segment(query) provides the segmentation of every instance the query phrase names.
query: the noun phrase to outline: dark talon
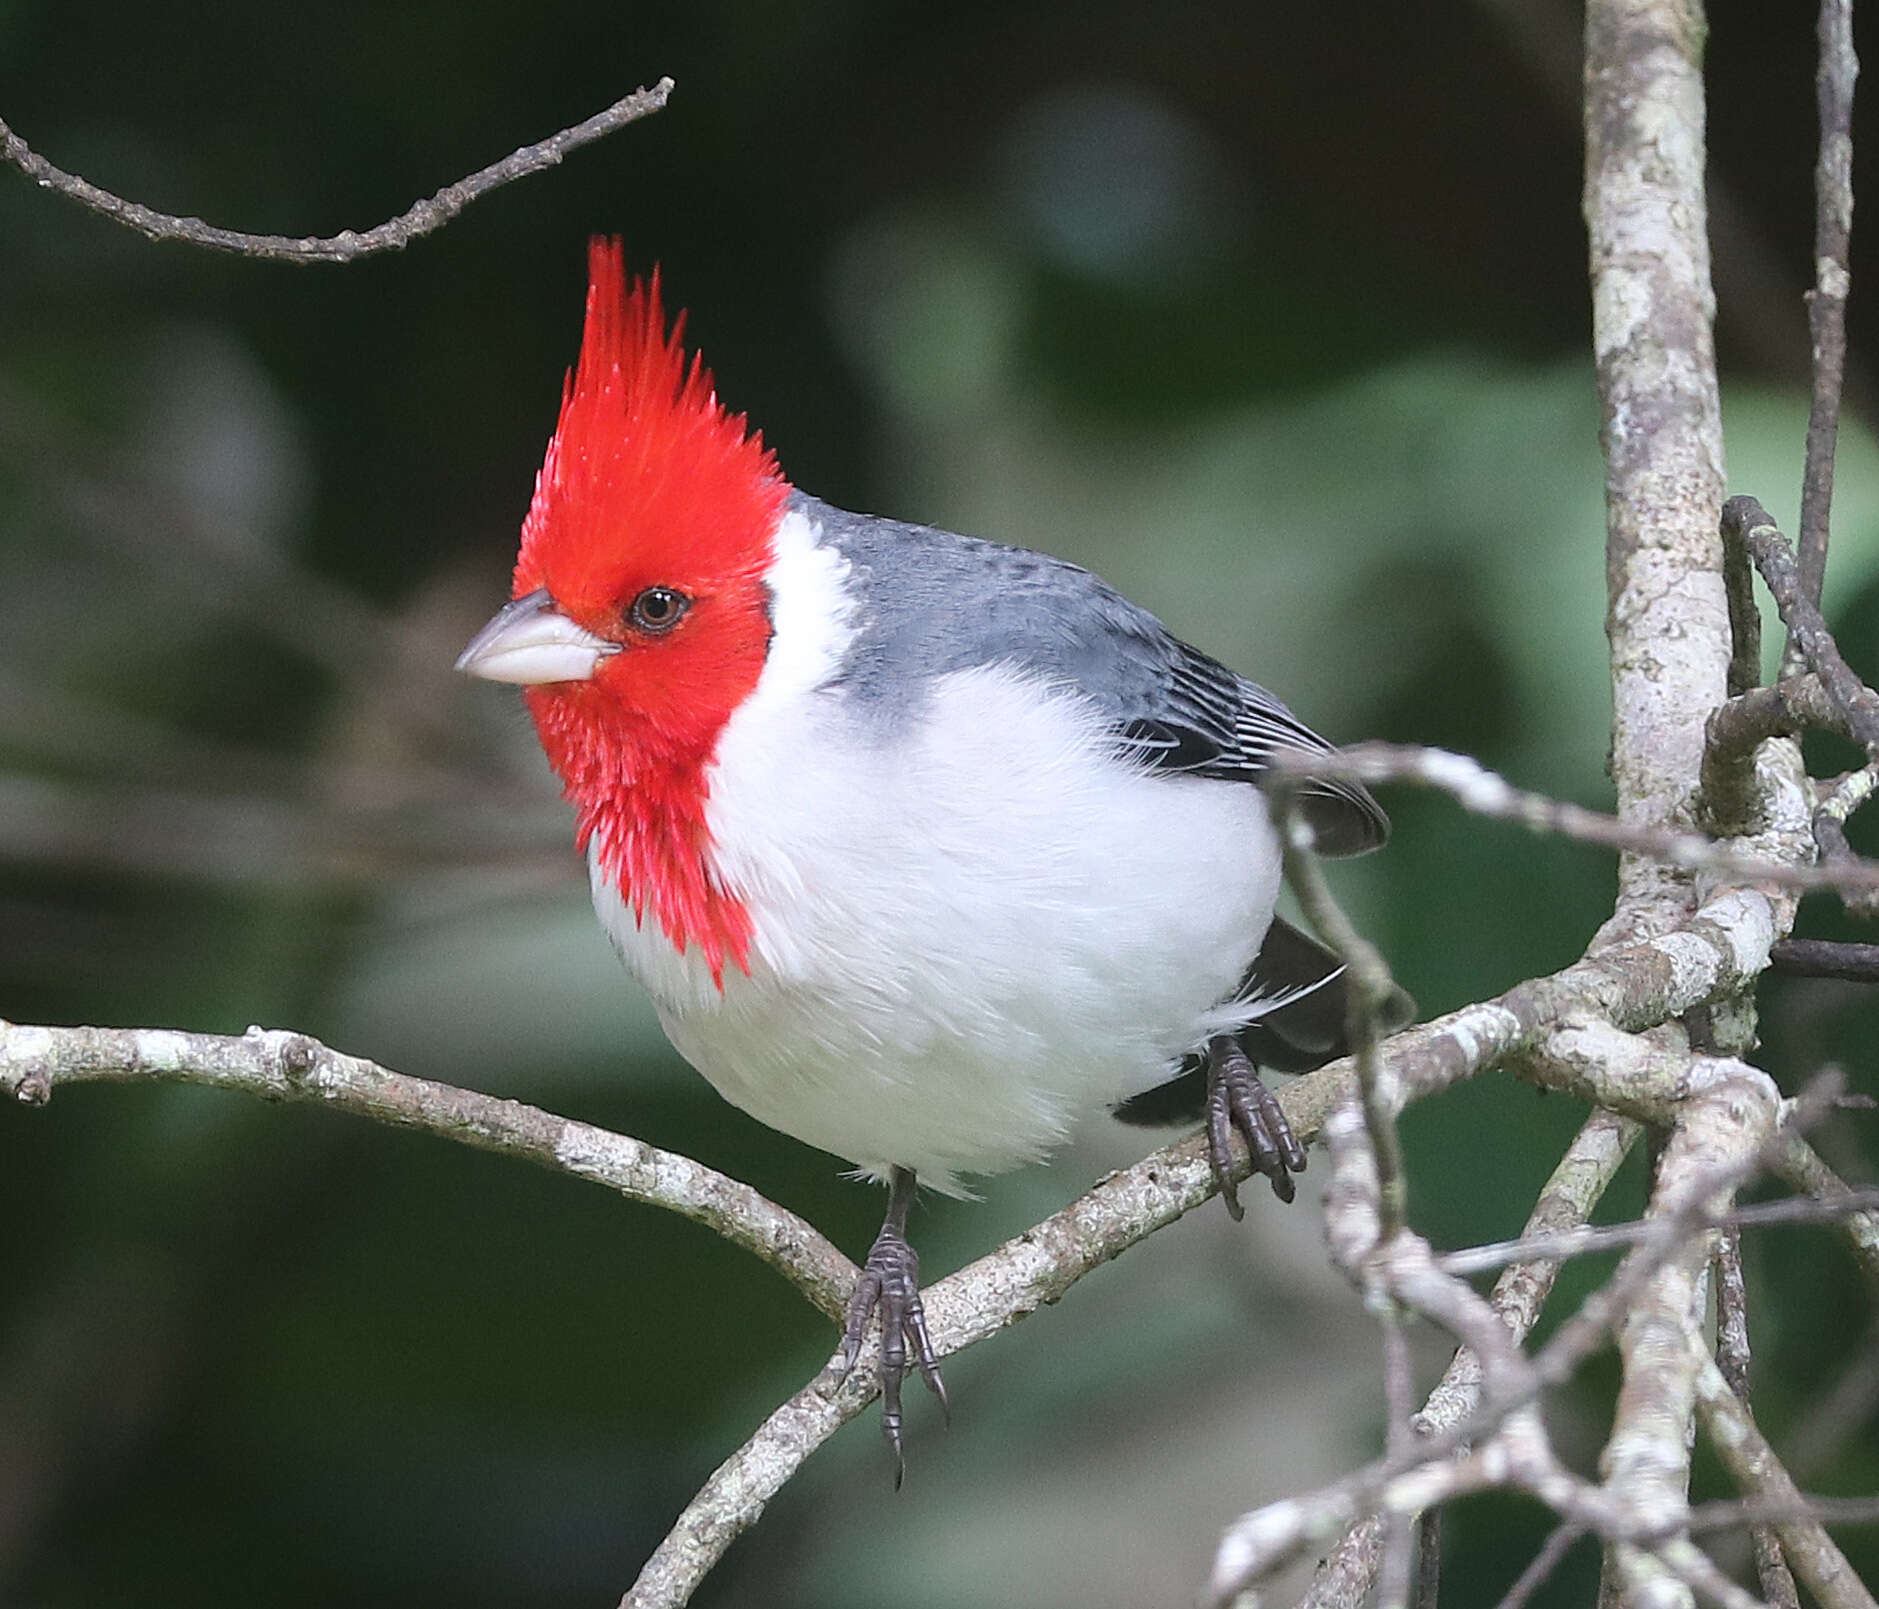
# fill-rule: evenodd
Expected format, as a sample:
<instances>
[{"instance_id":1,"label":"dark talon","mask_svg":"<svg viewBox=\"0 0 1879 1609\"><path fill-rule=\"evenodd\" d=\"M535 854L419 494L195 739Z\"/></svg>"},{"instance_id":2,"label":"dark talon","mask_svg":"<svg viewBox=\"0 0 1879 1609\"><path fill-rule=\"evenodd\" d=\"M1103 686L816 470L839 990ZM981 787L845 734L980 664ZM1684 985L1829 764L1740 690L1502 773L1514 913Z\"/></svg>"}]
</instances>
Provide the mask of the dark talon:
<instances>
[{"instance_id":1,"label":"dark talon","mask_svg":"<svg viewBox=\"0 0 1879 1609\"><path fill-rule=\"evenodd\" d=\"M1206 1117L1210 1165L1228 1211L1237 1222L1245 1211L1238 1200L1232 1137L1235 1130L1244 1138L1251 1158L1251 1171L1265 1175L1279 1199L1290 1203L1296 1194L1292 1175L1305 1169L1308 1158L1272 1092L1263 1084L1241 1044L1232 1036L1220 1035L1209 1041L1206 1054L1207 1082Z\"/></svg>"},{"instance_id":2,"label":"dark talon","mask_svg":"<svg viewBox=\"0 0 1879 1609\"><path fill-rule=\"evenodd\" d=\"M839 1372L844 1378L856 1362L871 1318L879 1310L882 1332L880 1371L883 1433L895 1458L895 1486L898 1491L903 1481L901 1386L911 1358L923 1381L938 1399L946 1422L950 1424L950 1408L918 1290L918 1259L905 1237L905 1223L916 1185L914 1171L897 1168L892 1170L890 1199L885 1222L868 1256L846 1310Z\"/></svg>"}]
</instances>

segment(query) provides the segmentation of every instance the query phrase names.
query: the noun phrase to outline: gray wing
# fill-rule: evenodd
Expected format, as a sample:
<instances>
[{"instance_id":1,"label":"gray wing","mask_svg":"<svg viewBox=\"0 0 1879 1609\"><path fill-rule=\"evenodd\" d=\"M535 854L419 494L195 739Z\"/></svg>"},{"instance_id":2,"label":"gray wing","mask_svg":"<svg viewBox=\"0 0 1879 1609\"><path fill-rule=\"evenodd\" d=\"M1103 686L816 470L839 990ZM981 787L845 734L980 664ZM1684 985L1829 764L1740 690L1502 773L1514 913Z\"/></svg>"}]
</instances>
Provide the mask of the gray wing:
<instances>
[{"instance_id":1,"label":"gray wing","mask_svg":"<svg viewBox=\"0 0 1879 1609\"><path fill-rule=\"evenodd\" d=\"M1170 634L1160 622L1086 570L1042 554L925 527L856 517L798 493L792 503L846 559L861 606L860 630L836 680L853 699L890 721L904 714L935 675L1005 661L1077 687L1108 713L1119 746L1153 768L1257 784L1277 747L1333 750L1272 694ZM1325 854L1348 855L1379 847L1388 835L1388 818L1365 788L1337 781L1312 781L1300 789L1300 802Z\"/></svg>"}]
</instances>

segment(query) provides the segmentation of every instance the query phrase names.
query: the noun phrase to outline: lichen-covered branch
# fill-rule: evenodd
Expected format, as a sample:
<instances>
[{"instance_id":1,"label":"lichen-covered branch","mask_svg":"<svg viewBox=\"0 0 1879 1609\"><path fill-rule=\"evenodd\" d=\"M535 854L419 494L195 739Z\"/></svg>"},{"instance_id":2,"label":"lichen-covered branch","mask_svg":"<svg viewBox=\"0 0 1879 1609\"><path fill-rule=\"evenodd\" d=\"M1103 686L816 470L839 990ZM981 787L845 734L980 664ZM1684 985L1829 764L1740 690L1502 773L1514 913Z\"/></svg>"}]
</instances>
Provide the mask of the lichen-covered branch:
<instances>
[{"instance_id":1,"label":"lichen-covered branch","mask_svg":"<svg viewBox=\"0 0 1879 1609\"><path fill-rule=\"evenodd\" d=\"M1731 643L1717 523L1724 488L1723 445L1712 331L1714 304L1707 233L1702 46L1706 23L1698 0L1590 0L1586 10L1584 212L1588 228L1593 330L1606 466L1608 632L1613 684L1612 770L1620 816L1628 825L1687 829L1701 763L1704 720L1727 697ZM1620 906L1609 931L1625 938L1664 925L1690 903L1687 877L1657 861L1627 855L1620 865Z\"/></svg>"},{"instance_id":2,"label":"lichen-covered branch","mask_svg":"<svg viewBox=\"0 0 1879 1609\"><path fill-rule=\"evenodd\" d=\"M670 1210L700 1223L779 1269L819 1310L839 1318L856 1274L855 1266L814 1227L747 1186L688 1158L523 1104L393 1072L369 1060L340 1053L303 1034L252 1028L242 1037L165 1030L26 1026L0 1022L0 1093L28 1105L43 1105L59 1087L86 1082L179 1081L244 1092L267 1100L309 1102L532 1161L615 1190L629 1199Z\"/></svg>"},{"instance_id":3,"label":"lichen-covered branch","mask_svg":"<svg viewBox=\"0 0 1879 1609\"><path fill-rule=\"evenodd\" d=\"M197 218L168 215L118 196L49 162L0 120L0 156L41 187L67 197L157 242L177 242L254 259L302 264L351 262L380 252L399 249L445 225L478 198L509 183L555 165L576 150L662 109L675 86L670 77L631 93L595 115L442 188L397 217L363 231L346 230L332 237L295 237L246 233L209 225Z\"/></svg>"},{"instance_id":4,"label":"lichen-covered branch","mask_svg":"<svg viewBox=\"0 0 1879 1609\"><path fill-rule=\"evenodd\" d=\"M1688 1506L1689 1430L1695 1406L1697 1361L1693 1340L1700 1332L1706 1295L1705 1273L1712 1249L1707 1235L1689 1232L1696 1220L1726 1212L1735 1183L1719 1186L1714 1181L1745 1178L1777 1126L1779 1096L1768 1079L1743 1067L1741 1076L1722 1075L1707 1091L1682 1103L1678 1122L1660 1158L1650 1209L1652 1218L1685 1220L1682 1234L1628 1301L1617 1330L1623 1373L1613 1426L1600 1461L1608 1492L1652 1534L1677 1535L1685 1526ZM1667 1605L1685 1596L1682 1584L1669 1582L1660 1556L1620 1543L1613 1552L1618 1575L1642 1601Z\"/></svg>"}]
</instances>

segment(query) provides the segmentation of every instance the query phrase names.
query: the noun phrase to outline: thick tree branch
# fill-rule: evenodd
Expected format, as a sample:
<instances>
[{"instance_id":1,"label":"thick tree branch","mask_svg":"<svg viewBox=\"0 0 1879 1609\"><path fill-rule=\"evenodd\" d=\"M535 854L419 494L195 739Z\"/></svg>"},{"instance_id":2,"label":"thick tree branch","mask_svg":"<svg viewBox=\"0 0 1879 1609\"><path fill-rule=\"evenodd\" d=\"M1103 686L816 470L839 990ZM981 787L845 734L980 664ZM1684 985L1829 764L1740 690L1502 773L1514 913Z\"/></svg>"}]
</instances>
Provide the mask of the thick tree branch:
<instances>
[{"instance_id":1,"label":"thick tree branch","mask_svg":"<svg viewBox=\"0 0 1879 1609\"><path fill-rule=\"evenodd\" d=\"M404 214L364 231L345 230L333 237L295 237L246 233L212 226L197 218L169 215L117 196L52 164L33 150L4 121L0 121L0 155L38 185L68 197L156 242L174 241L254 259L300 264L349 262L387 250L398 250L449 222L474 201L500 187L559 163L569 154L663 108L675 86L668 76L649 88L641 88L588 119L539 142L525 147L413 204Z\"/></svg>"},{"instance_id":2,"label":"thick tree branch","mask_svg":"<svg viewBox=\"0 0 1879 1609\"><path fill-rule=\"evenodd\" d=\"M1722 431L1712 332L1714 311L1704 186L1705 120L1701 56L1705 23L1698 0L1591 0L1586 9L1584 211L1588 229L1594 341L1606 463L1608 632L1613 682L1612 774L1625 824L1673 831L1688 827L1701 762L1703 722L1727 695L1731 638L1716 523L1724 488ZM1621 899L1611 933L1628 937L1664 925L1689 905L1688 878L1664 863L1627 854L1620 867Z\"/></svg>"},{"instance_id":3,"label":"thick tree branch","mask_svg":"<svg viewBox=\"0 0 1879 1609\"><path fill-rule=\"evenodd\" d=\"M1750 1175L1777 1126L1779 1096L1765 1076L1742 1067L1740 1077L1725 1072L1707 1091L1685 1102L1660 1160L1650 1216L1679 1227L1672 1252L1661 1259L1623 1306L1617 1332L1623 1372L1613 1426L1600 1461L1608 1492L1652 1534L1675 1535L1686 1527L1691 1425L1695 1409L1697 1358L1692 1339L1701 1331L1711 1236L1695 1231L1727 1210L1736 1185ZM1662 1591L1666 1573L1662 1557L1621 1544L1613 1552L1618 1573L1632 1591L1651 1593L1647 1601L1669 1603L1682 1593Z\"/></svg>"}]
</instances>

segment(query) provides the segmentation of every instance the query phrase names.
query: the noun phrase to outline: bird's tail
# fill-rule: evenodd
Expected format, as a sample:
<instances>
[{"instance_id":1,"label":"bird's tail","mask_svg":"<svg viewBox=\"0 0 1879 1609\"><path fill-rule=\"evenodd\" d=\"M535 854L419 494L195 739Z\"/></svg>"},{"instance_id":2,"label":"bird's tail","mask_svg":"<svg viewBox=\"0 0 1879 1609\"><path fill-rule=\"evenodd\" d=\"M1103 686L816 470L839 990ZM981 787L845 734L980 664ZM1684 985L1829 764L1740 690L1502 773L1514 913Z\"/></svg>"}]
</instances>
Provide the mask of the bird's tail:
<instances>
[{"instance_id":1,"label":"bird's tail","mask_svg":"<svg viewBox=\"0 0 1879 1609\"><path fill-rule=\"evenodd\" d=\"M1345 966L1336 954L1285 920L1275 917L1235 998L1262 1008L1237 1036L1255 1066L1286 1072L1306 1072L1349 1052L1347 1029L1348 981ZM1198 1121L1205 1101L1205 1070L1199 1056L1187 1058L1173 1079L1124 1101L1113 1110L1121 1121L1149 1127ZM1413 1021L1416 1005L1406 992L1396 988L1382 1015L1381 1031L1391 1033Z\"/></svg>"}]
</instances>

